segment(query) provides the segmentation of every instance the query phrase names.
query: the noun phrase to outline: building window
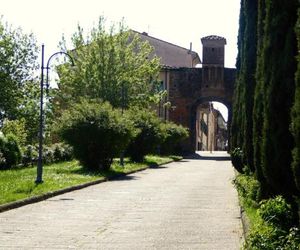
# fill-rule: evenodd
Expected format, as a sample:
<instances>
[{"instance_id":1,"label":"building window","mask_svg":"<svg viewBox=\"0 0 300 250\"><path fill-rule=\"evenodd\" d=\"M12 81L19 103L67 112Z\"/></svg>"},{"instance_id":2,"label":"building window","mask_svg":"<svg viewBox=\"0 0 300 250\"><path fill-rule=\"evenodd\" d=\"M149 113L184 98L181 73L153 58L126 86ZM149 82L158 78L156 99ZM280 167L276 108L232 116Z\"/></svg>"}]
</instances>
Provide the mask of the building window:
<instances>
[{"instance_id":1,"label":"building window","mask_svg":"<svg viewBox=\"0 0 300 250\"><path fill-rule=\"evenodd\" d=\"M160 81L159 90L160 91L161 91L165 90L164 81Z\"/></svg>"}]
</instances>

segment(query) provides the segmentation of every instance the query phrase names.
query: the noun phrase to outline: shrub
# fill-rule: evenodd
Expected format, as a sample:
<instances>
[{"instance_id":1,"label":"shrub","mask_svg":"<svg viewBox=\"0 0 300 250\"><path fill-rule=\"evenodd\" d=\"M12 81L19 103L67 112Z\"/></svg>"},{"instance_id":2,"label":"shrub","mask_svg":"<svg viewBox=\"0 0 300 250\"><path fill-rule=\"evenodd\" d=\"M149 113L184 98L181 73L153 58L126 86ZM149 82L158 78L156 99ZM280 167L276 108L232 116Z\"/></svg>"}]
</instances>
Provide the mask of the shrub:
<instances>
[{"instance_id":1,"label":"shrub","mask_svg":"<svg viewBox=\"0 0 300 250\"><path fill-rule=\"evenodd\" d=\"M300 242L300 237L299 228L293 227L288 230L284 230L262 221L258 224L252 227L248 236L245 242L244 249L255 250L272 250L276 249L281 250L299 250Z\"/></svg>"},{"instance_id":2,"label":"shrub","mask_svg":"<svg viewBox=\"0 0 300 250\"><path fill-rule=\"evenodd\" d=\"M43 148L43 152L42 157L43 159L43 163L48 164L49 164L62 161L68 161L72 159L73 157L73 151L72 147L66 144L62 143L54 143L56 144L48 145L44 145ZM38 159L38 148L32 145L27 145L24 150L22 162L25 166L32 165L36 163Z\"/></svg>"},{"instance_id":3,"label":"shrub","mask_svg":"<svg viewBox=\"0 0 300 250\"><path fill-rule=\"evenodd\" d=\"M282 196L278 196L273 199L264 200L260 202L260 207L258 210L258 212L262 219L268 223L280 228L286 229L291 227L293 222L293 215L291 205L287 203L283 197Z\"/></svg>"},{"instance_id":4,"label":"shrub","mask_svg":"<svg viewBox=\"0 0 300 250\"><path fill-rule=\"evenodd\" d=\"M31 145L27 145L24 150L22 162L25 166L32 165L37 162L38 156L38 152L35 146Z\"/></svg>"},{"instance_id":5,"label":"shrub","mask_svg":"<svg viewBox=\"0 0 300 250\"><path fill-rule=\"evenodd\" d=\"M259 182L253 177L255 176L248 175L244 175L240 174L235 178L234 183L235 187L236 187L239 194L244 200L244 202L246 202L250 205L255 207L256 206L258 205L258 198L260 186Z\"/></svg>"},{"instance_id":6,"label":"shrub","mask_svg":"<svg viewBox=\"0 0 300 250\"><path fill-rule=\"evenodd\" d=\"M2 155L2 161L1 159L0 169L6 169L11 168L17 165L21 161L22 153L16 137L12 134L7 134L7 136L0 134L0 151Z\"/></svg>"},{"instance_id":7,"label":"shrub","mask_svg":"<svg viewBox=\"0 0 300 250\"><path fill-rule=\"evenodd\" d=\"M97 103L94 101L83 101L76 105L68 111L65 111L62 116L57 125L60 135L67 143L73 147L74 151L74 156L86 167L92 170L108 169L112 163L113 157L118 156L126 147L135 133L135 130L132 123L125 114L121 114L120 110L114 109L107 103Z\"/></svg>"},{"instance_id":8,"label":"shrub","mask_svg":"<svg viewBox=\"0 0 300 250\"><path fill-rule=\"evenodd\" d=\"M243 163L243 153L241 149L240 148L236 148L232 150L230 154L231 154L231 158L232 164L236 170L240 173L243 173L244 164Z\"/></svg>"},{"instance_id":9,"label":"shrub","mask_svg":"<svg viewBox=\"0 0 300 250\"><path fill-rule=\"evenodd\" d=\"M277 197L260 202L260 206L258 210L257 209L260 219L259 223L253 225L248 236L246 240L245 249L261 250L285 249L288 250L298 250L300 245L300 236L299 229L295 227L292 227L293 222L291 205L286 202L281 196L277 196Z\"/></svg>"},{"instance_id":10,"label":"shrub","mask_svg":"<svg viewBox=\"0 0 300 250\"><path fill-rule=\"evenodd\" d=\"M164 139L164 134L161 128L161 122L159 118L151 111L147 110L138 110L134 109L130 111L130 116L134 123L135 128L139 131L138 135L132 140L127 149L127 152L131 160L137 162L143 162L145 155L150 153L154 153L158 146Z\"/></svg>"},{"instance_id":11,"label":"shrub","mask_svg":"<svg viewBox=\"0 0 300 250\"><path fill-rule=\"evenodd\" d=\"M259 224L254 226L250 231L245 243L244 248L248 250L270 250L281 249L285 249L287 248L283 248L284 244L284 238L286 235L284 231L282 230L276 229L278 228L266 224L262 222Z\"/></svg>"},{"instance_id":12,"label":"shrub","mask_svg":"<svg viewBox=\"0 0 300 250\"><path fill-rule=\"evenodd\" d=\"M56 143L51 146L53 148L54 152L54 160L55 162L64 161L68 161L72 159L73 157L73 150L71 146L63 143Z\"/></svg>"},{"instance_id":13,"label":"shrub","mask_svg":"<svg viewBox=\"0 0 300 250\"><path fill-rule=\"evenodd\" d=\"M289 232L285 239L286 239L285 245L286 247L286 249L293 250L299 250L300 244L300 232L299 228L293 227L291 228L290 228Z\"/></svg>"},{"instance_id":14,"label":"shrub","mask_svg":"<svg viewBox=\"0 0 300 250\"><path fill-rule=\"evenodd\" d=\"M161 154L167 155L174 154L180 154L180 142L189 137L189 133L188 129L180 125L177 125L171 122L167 122L162 124L162 128L165 135L163 143L161 145Z\"/></svg>"},{"instance_id":15,"label":"shrub","mask_svg":"<svg viewBox=\"0 0 300 250\"><path fill-rule=\"evenodd\" d=\"M50 146L43 146L42 159L43 163L46 164L50 164L54 162L55 162L54 152L54 148L53 148Z\"/></svg>"},{"instance_id":16,"label":"shrub","mask_svg":"<svg viewBox=\"0 0 300 250\"><path fill-rule=\"evenodd\" d=\"M4 157L2 152L0 150L0 166L4 164L5 164L6 160Z\"/></svg>"}]
</instances>

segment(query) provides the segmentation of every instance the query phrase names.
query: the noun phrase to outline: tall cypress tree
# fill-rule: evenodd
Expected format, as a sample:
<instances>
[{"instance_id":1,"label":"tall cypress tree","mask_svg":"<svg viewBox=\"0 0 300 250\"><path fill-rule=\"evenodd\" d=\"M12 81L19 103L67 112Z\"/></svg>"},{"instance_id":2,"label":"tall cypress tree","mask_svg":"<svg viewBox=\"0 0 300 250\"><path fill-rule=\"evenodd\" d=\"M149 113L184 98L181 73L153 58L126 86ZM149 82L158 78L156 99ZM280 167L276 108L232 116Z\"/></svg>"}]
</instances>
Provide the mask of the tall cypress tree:
<instances>
[{"instance_id":1,"label":"tall cypress tree","mask_svg":"<svg viewBox=\"0 0 300 250\"><path fill-rule=\"evenodd\" d=\"M243 59L241 65L240 75L238 80L243 87L242 97L244 104L244 113L242 114L244 118L243 135L243 149L245 157L245 162L250 169L254 172L253 155L253 120L252 118L253 114L254 92L256 83L255 78L256 63L257 35L256 31L257 29L257 1L248 0L244 0L245 14L244 13L245 23L245 27L243 37Z\"/></svg>"},{"instance_id":2,"label":"tall cypress tree","mask_svg":"<svg viewBox=\"0 0 300 250\"><path fill-rule=\"evenodd\" d=\"M263 124L264 96L265 91L264 78L264 71L266 70L267 64L264 59L263 54L264 21L266 13L265 12L265 0L258 1L257 34L257 47L256 74L255 72L256 83L254 96L253 119L253 161L255 169L256 178L260 183L260 198L265 198L268 196L269 190L266 180L263 174L262 165L262 142L262 130Z\"/></svg>"},{"instance_id":3,"label":"tall cypress tree","mask_svg":"<svg viewBox=\"0 0 300 250\"><path fill-rule=\"evenodd\" d=\"M238 50L239 52L237 60L237 77L235 85L234 101L233 120L232 133L234 136L233 141L234 139L233 145L242 147L244 154L244 162L254 173L253 154L253 144L252 140L253 122L252 116L253 110L255 83L256 55L256 45L257 39L256 35L257 13L257 1L241 0L240 19L240 24L238 38Z\"/></svg>"},{"instance_id":4,"label":"tall cypress tree","mask_svg":"<svg viewBox=\"0 0 300 250\"><path fill-rule=\"evenodd\" d=\"M262 135L263 139L262 150L262 164L264 175L274 194L283 194L287 196L294 194L296 190L291 167L292 156L291 151L293 147L293 138L289 129L291 119L290 114L294 98L295 83L294 78L296 70L296 64L295 55L297 54L296 39L294 31L294 26L297 19L297 0L292 0L285 2L274 0L266 0L266 14L263 47L264 66L263 79L265 85L264 102L264 119Z\"/></svg>"},{"instance_id":5,"label":"tall cypress tree","mask_svg":"<svg viewBox=\"0 0 300 250\"><path fill-rule=\"evenodd\" d=\"M292 124L291 128L294 136L295 142L295 147L293 151L293 163L292 165L296 184L298 188L299 191L300 189L300 8L298 11L298 20L296 26L296 32L298 44L298 54L297 58L298 60L298 66L296 76L295 102L292 111Z\"/></svg>"},{"instance_id":6,"label":"tall cypress tree","mask_svg":"<svg viewBox=\"0 0 300 250\"><path fill-rule=\"evenodd\" d=\"M240 8L239 24L238 39L238 54L236 63L237 73L237 77L235 83L234 95L233 104L233 113L231 127L231 148L240 147L244 144L243 143L243 116L242 116L244 108L243 107L243 102L242 98L243 86L239 80L242 63L244 57L243 42L245 30L245 2L246 1L242 0Z\"/></svg>"}]
</instances>

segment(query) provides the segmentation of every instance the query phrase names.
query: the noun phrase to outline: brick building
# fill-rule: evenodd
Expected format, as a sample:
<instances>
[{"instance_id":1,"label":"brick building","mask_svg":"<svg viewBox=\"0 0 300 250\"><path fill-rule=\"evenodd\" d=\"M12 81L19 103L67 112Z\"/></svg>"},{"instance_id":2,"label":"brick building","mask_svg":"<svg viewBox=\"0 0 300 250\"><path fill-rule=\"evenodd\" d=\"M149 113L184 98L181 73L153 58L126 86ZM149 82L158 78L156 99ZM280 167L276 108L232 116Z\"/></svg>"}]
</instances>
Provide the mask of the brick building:
<instances>
[{"instance_id":1,"label":"brick building","mask_svg":"<svg viewBox=\"0 0 300 250\"><path fill-rule=\"evenodd\" d=\"M207 124L207 135L203 135L204 141L199 141L199 125L201 119L201 115L205 116L205 112L198 111L206 105L210 106L209 102L216 101L223 103L228 109L228 123L230 126L231 116L233 86L235 78L235 69L225 68L224 62L226 39L215 35L204 37L201 40L203 47L203 62L201 62L199 55L191 49L187 49L153 37L145 33L135 32L140 35L141 39L149 42L154 48L154 54L160 58L162 67L160 74L161 88L167 91L166 101L171 103L170 107L166 107L161 103L158 108L158 114L162 119L169 120L182 125L190 129L190 137L183 146L184 151L191 152L201 149L212 150L225 149L228 137L227 130L227 124L225 125L224 119L218 111L213 111L214 117L207 115L211 122ZM198 66L202 63L202 68Z\"/></svg>"}]
</instances>

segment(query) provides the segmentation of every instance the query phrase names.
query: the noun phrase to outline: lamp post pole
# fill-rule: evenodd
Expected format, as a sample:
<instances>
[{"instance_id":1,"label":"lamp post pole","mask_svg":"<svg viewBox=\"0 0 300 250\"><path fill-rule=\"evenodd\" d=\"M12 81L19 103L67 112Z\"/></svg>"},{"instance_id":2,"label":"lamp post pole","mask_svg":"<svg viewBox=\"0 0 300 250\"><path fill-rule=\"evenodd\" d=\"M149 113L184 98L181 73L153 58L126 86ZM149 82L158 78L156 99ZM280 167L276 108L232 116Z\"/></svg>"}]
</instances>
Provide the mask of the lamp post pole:
<instances>
[{"instance_id":1,"label":"lamp post pole","mask_svg":"<svg viewBox=\"0 0 300 250\"><path fill-rule=\"evenodd\" d=\"M35 183L38 184L43 182L42 177L43 168L42 165L42 161L43 141L43 115L44 117L43 110L43 99L44 79L44 43L42 46L42 53L41 72L40 92L40 108L39 127L39 148L38 153L39 153L37 169L37 175Z\"/></svg>"},{"instance_id":2,"label":"lamp post pole","mask_svg":"<svg viewBox=\"0 0 300 250\"><path fill-rule=\"evenodd\" d=\"M121 99L122 103L121 106L122 104L121 111L123 117L125 102L125 95L124 90L125 92L124 86L124 82L122 81L121 91L122 91ZM124 151L121 151L120 160L120 164L123 168L124 166Z\"/></svg>"},{"instance_id":3,"label":"lamp post pole","mask_svg":"<svg viewBox=\"0 0 300 250\"><path fill-rule=\"evenodd\" d=\"M41 73L40 94L40 107L39 128L39 148L38 152L39 154L38 158L37 171L37 176L35 182L37 184L43 183L43 177L42 179L43 171L43 158L42 154L43 150L43 145L44 115L43 104L44 106L44 85L45 87L44 80L44 69L46 69L46 87L48 91L49 85L49 69L50 69L49 65L52 58L58 55L63 55L67 56L70 60L72 64L72 66L74 66L74 62L72 57L67 53L62 51L52 54L48 59L46 67L44 67L44 43L42 46L42 52Z\"/></svg>"}]
</instances>

